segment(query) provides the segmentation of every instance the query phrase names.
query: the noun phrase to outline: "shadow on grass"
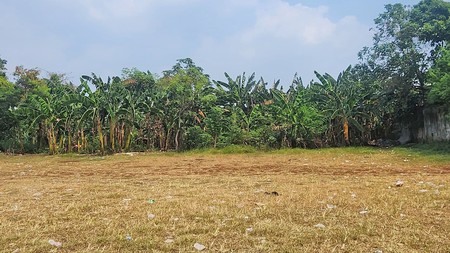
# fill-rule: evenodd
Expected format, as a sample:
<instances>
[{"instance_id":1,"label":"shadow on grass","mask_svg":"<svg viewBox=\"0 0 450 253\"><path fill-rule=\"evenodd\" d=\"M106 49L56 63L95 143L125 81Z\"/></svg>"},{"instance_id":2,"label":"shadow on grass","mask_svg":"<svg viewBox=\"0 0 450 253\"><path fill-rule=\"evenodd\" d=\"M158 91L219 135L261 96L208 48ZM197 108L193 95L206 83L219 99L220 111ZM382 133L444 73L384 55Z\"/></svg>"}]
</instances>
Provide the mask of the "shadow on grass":
<instances>
[{"instance_id":1,"label":"shadow on grass","mask_svg":"<svg viewBox=\"0 0 450 253\"><path fill-rule=\"evenodd\" d=\"M450 142L435 142L431 143L409 144L394 148L398 151L419 156L426 157L436 161L446 162L450 162Z\"/></svg>"}]
</instances>

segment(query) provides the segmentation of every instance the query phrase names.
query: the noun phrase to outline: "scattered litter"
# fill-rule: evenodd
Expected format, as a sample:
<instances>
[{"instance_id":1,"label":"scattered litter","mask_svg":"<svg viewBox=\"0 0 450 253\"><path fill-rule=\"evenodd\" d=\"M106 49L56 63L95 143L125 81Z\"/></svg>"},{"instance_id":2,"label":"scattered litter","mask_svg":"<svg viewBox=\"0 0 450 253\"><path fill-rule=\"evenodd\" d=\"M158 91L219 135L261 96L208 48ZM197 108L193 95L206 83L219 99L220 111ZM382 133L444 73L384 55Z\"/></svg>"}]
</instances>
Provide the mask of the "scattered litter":
<instances>
[{"instance_id":1,"label":"scattered litter","mask_svg":"<svg viewBox=\"0 0 450 253\"><path fill-rule=\"evenodd\" d=\"M33 197L36 199L40 198L42 195L42 193L41 192L37 192L33 194Z\"/></svg>"},{"instance_id":2,"label":"scattered litter","mask_svg":"<svg viewBox=\"0 0 450 253\"><path fill-rule=\"evenodd\" d=\"M131 235L126 235L125 239L128 241L131 241L133 239Z\"/></svg>"},{"instance_id":3,"label":"scattered litter","mask_svg":"<svg viewBox=\"0 0 450 253\"><path fill-rule=\"evenodd\" d=\"M407 215L404 214L400 214L400 217L403 218Z\"/></svg>"},{"instance_id":4,"label":"scattered litter","mask_svg":"<svg viewBox=\"0 0 450 253\"><path fill-rule=\"evenodd\" d=\"M150 204L154 204L156 201L152 199L149 199L147 202Z\"/></svg>"},{"instance_id":5,"label":"scattered litter","mask_svg":"<svg viewBox=\"0 0 450 253\"><path fill-rule=\"evenodd\" d=\"M51 238L48 242L49 244L53 246L58 247L58 248L62 246L62 243L61 242L57 242L52 239Z\"/></svg>"},{"instance_id":6,"label":"scattered litter","mask_svg":"<svg viewBox=\"0 0 450 253\"><path fill-rule=\"evenodd\" d=\"M425 189L424 189L418 191L421 193L424 193L429 191Z\"/></svg>"},{"instance_id":7,"label":"scattered litter","mask_svg":"<svg viewBox=\"0 0 450 253\"><path fill-rule=\"evenodd\" d=\"M395 184L396 187L400 187L403 186L404 182L401 180L397 180Z\"/></svg>"},{"instance_id":8,"label":"scattered litter","mask_svg":"<svg viewBox=\"0 0 450 253\"><path fill-rule=\"evenodd\" d=\"M320 229L324 229L325 227L325 225L320 223L313 226Z\"/></svg>"},{"instance_id":9,"label":"scattered litter","mask_svg":"<svg viewBox=\"0 0 450 253\"><path fill-rule=\"evenodd\" d=\"M201 251L207 248L203 245L199 243L195 243L194 246L195 249L199 251Z\"/></svg>"},{"instance_id":10,"label":"scattered litter","mask_svg":"<svg viewBox=\"0 0 450 253\"><path fill-rule=\"evenodd\" d=\"M249 219L249 216L244 216L244 219Z\"/></svg>"},{"instance_id":11,"label":"scattered litter","mask_svg":"<svg viewBox=\"0 0 450 253\"><path fill-rule=\"evenodd\" d=\"M376 253L383 253L383 251L379 249L377 249L373 252Z\"/></svg>"},{"instance_id":12,"label":"scattered litter","mask_svg":"<svg viewBox=\"0 0 450 253\"><path fill-rule=\"evenodd\" d=\"M247 229L246 227L246 233L250 233L253 232L253 228L252 227L248 227Z\"/></svg>"},{"instance_id":13,"label":"scattered litter","mask_svg":"<svg viewBox=\"0 0 450 253\"><path fill-rule=\"evenodd\" d=\"M20 249L18 248L16 249L11 253L19 253L20 251Z\"/></svg>"},{"instance_id":14,"label":"scattered litter","mask_svg":"<svg viewBox=\"0 0 450 253\"><path fill-rule=\"evenodd\" d=\"M273 192L264 192L266 195L279 196L279 193L275 191L271 191Z\"/></svg>"},{"instance_id":15,"label":"scattered litter","mask_svg":"<svg viewBox=\"0 0 450 253\"><path fill-rule=\"evenodd\" d=\"M174 239L170 238L167 238L164 242L168 244L170 244L174 242Z\"/></svg>"},{"instance_id":16,"label":"scattered litter","mask_svg":"<svg viewBox=\"0 0 450 253\"><path fill-rule=\"evenodd\" d=\"M327 208L330 209L335 209L336 207L336 205L331 204L327 204Z\"/></svg>"},{"instance_id":17,"label":"scattered litter","mask_svg":"<svg viewBox=\"0 0 450 253\"><path fill-rule=\"evenodd\" d=\"M359 213L362 215L366 215L368 212L368 210L361 210Z\"/></svg>"},{"instance_id":18,"label":"scattered litter","mask_svg":"<svg viewBox=\"0 0 450 253\"><path fill-rule=\"evenodd\" d=\"M354 193L352 193L351 196L352 198L356 198L356 194Z\"/></svg>"},{"instance_id":19,"label":"scattered litter","mask_svg":"<svg viewBox=\"0 0 450 253\"><path fill-rule=\"evenodd\" d=\"M156 216L156 215L149 213L147 216L149 220L151 220L155 218Z\"/></svg>"},{"instance_id":20,"label":"scattered litter","mask_svg":"<svg viewBox=\"0 0 450 253\"><path fill-rule=\"evenodd\" d=\"M266 204L258 202L256 202L255 205L259 206L257 207L262 207L266 205Z\"/></svg>"},{"instance_id":21,"label":"scattered litter","mask_svg":"<svg viewBox=\"0 0 450 253\"><path fill-rule=\"evenodd\" d=\"M431 185L429 186L435 187L436 185L435 184L431 182L427 182L426 184Z\"/></svg>"}]
</instances>

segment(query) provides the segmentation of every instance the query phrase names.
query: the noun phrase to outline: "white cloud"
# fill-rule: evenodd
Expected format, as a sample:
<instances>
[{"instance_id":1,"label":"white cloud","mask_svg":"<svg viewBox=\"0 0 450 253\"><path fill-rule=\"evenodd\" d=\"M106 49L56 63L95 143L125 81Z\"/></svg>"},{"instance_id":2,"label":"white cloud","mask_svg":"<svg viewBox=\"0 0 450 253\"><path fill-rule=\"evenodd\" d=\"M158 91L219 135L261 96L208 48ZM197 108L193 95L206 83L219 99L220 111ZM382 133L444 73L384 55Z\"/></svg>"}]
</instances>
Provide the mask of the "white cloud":
<instances>
[{"instance_id":1,"label":"white cloud","mask_svg":"<svg viewBox=\"0 0 450 253\"><path fill-rule=\"evenodd\" d=\"M307 83L314 77L314 70L325 72L335 75L357 61L357 52L364 46L371 42L369 28L359 23L355 17L347 16L333 22L328 16L328 8L324 6L313 8L299 4L291 5L280 0L261 0L254 6L256 15L252 25L234 33L221 40L213 36L204 37L196 52L196 58L200 59L199 63L205 65L205 70L210 72L212 76L221 79L224 71L237 76L244 71L250 72L254 71L263 76L269 81L281 78L283 83L289 84L295 72L299 72Z\"/></svg>"},{"instance_id":2,"label":"white cloud","mask_svg":"<svg viewBox=\"0 0 450 253\"><path fill-rule=\"evenodd\" d=\"M23 10L18 2L27 2L23 0L0 2L0 9L5 10L5 15L0 16L0 27L8 39L0 40L1 57L7 59L10 71L14 65L22 64L28 67L39 67L53 71L71 73L77 83L79 75L93 72L106 75L119 75L122 67L139 67L155 72L169 68L174 64L176 59L190 57L214 79L222 79L225 71L233 75L255 71L270 81L280 77L284 83L290 82L294 73L298 72L309 81L315 69L332 74L345 69L347 65L355 62L358 50L370 43L371 36L366 26L362 25L357 18L350 16L331 19L330 14L333 10L326 6L312 7L300 4L290 4L282 0L80 0L44 0L38 3L31 2L33 7ZM40 7L40 11L33 10Z\"/></svg>"},{"instance_id":3,"label":"white cloud","mask_svg":"<svg viewBox=\"0 0 450 253\"><path fill-rule=\"evenodd\" d=\"M292 5L286 2L278 1L272 1L267 6L262 5L258 13L255 26L248 32L247 36L253 39L258 37L271 36L283 39L294 39L306 44L316 44L322 42L331 36L337 26L326 17L327 11L326 7L311 8L300 4Z\"/></svg>"}]
</instances>

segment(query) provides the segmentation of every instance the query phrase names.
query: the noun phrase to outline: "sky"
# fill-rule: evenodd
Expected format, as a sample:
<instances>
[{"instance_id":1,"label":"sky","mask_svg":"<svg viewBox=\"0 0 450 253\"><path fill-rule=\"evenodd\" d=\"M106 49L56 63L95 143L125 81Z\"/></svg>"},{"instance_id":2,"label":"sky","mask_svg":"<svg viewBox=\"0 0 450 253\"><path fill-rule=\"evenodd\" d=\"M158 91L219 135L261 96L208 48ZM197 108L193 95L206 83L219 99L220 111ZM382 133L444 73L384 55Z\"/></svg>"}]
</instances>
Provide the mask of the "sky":
<instances>
[{"instance_id":1,"label":"sky","mask_svg":"<svg viewBox=\"0 0 450 253\"><path fill-rule=\"evenodd\" d=\"M358 63L357 54L364 46L371 46L373 33L369 28L374 27L373 20L383 11L386 4L400 3L413 6L420 0L134 0L0 0L0 58L8 61L7 67L10 77L16 66L40 69L44 76L50 73L64 73L70 81L77 85L81 75L95 73L100 77L120 76L123 68L135 68L161 75L162 71L171 69L177 59L190 58L214 80L225 80L224 71L234 77L243 73L249 75L254 72L270 84L280 78L282 85L289 86L296 72L306 83L315 78L314 70L335 76L349 66Z\"/></svg>"}]
</instances>

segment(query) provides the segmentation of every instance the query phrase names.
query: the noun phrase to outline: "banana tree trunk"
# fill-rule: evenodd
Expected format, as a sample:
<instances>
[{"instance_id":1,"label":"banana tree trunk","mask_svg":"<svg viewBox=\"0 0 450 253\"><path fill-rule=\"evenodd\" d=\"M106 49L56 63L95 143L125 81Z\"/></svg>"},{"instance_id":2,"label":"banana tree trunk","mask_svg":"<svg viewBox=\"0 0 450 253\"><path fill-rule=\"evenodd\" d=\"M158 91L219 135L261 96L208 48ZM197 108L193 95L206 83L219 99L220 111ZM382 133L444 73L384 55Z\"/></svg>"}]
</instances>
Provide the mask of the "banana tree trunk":
<instances>
[{"instance_id":1,"label":"banana tree trunk","mask_svg":"<svg viewBox=\"0 0 450 253\"><path fill-rule=\"evenodd\" d=\"M97 117L97 128L98 136L100 144L100 151L103 156L104 154L104 137L103 137L101 121L99 117Z\"/></svg>"},{"instance_id":2,"label":"banana tree trunk","mask_svg":"<svg viewBox=\"0 0 450 253\"><path fill-rule=\"evenodd\" d=\"M132 138L131 133L132 131L131 127L127 129L125 144L125 148L123 148L127 151L129 150L131 142L131 136Z\"/></svg>"},{"instance_id":3,"label":"banana tree trunk","mask_svg":"<svg viewBox=\"0 0 450 253\"><path fill-rule=\"evenodd\" d=\"M53 123L51 123L48 128L47 130L47 134L49 149L50 154L55 154L57 149L56 138L54 130Z\"/></svg>"},{"instance_id":4,"label":"banana tree trunk","mask_svg":"<svg viewBox=\"0 0 450 253\"><path fill-rule=\"evenodd\" d=\"M115 118L111 118L110 121L110 137L109 135L110 139L111 149L114 153L115 151L115 129L116 125L115 120L116 122Z\"/></svg>"},{"instance_id":5,"label":"banana tree trunk","mask_svg":"<svg viewBox=\"0 0 450 253\"><path fill-rule=\"evenodd\" d=\"M347 118L345 118L343 123L344 137L345 143L347 146L350 145L349 136L349 126Z\"/></svg>"}]
</instances>

